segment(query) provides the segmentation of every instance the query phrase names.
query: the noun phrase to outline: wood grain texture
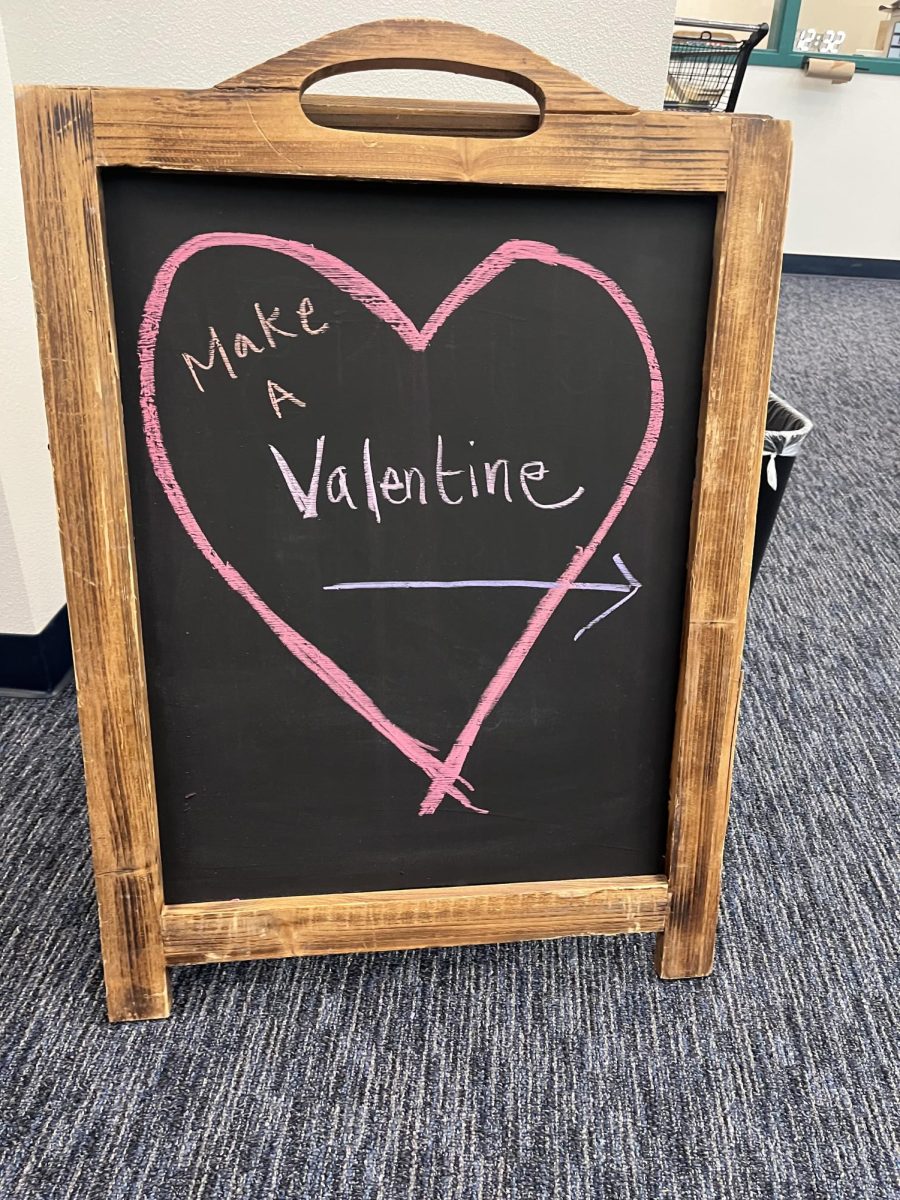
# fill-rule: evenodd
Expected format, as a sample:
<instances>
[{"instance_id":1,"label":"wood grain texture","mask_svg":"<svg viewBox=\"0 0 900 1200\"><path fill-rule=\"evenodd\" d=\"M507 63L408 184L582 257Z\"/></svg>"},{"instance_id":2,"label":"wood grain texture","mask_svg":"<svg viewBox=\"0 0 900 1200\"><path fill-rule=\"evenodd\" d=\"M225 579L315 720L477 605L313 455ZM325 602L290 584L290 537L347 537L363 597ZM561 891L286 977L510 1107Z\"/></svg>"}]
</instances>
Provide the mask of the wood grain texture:
<instances>
[{"instance_id":1,"label":"wood grain texture","mask_svg":"<svg viewBox=\"0 0 900 1200\"><path fill-rule=\"evenodd\" d=\"M499 36L454 23L419 19L380 20L332 33L258 65L218 85L221 90L284 89L301 92L315 82L344 72L387 68L434 69L494 79L519 86L537 99L546 118L575 113L632 113L637 110L519 44Z\"/></svg>"},{"instance_id":2,"label":"wood grain texture","mask_svg":"<svg viewBox=\"0 0 900 1200\"><path fill-rule=\"evenodd\" d=\"M105 270L100 201L93 158L91 103L89 90L34 88L20 92L17 103L27 225L73 644L108 1008L112 1021L168 1016L169 998L160 929L162 903L157 824L118 383Z\"/></svg>"},{"instance_id":3,"label":"wood grain texture","mask_svg":"<svg viewBox=\"0 0 900 1200\"><path fill-rule=\"evenodd\" d=\"M668 890L664 876L627 877L248 900L169 906L163 910L163 938L169 965L510 941L575 935L653 932L664 928Z\"/></svg>"},{"instance_id":4,"label":"wood grain texture","mask_svg":"<svg viewBox=\"0 0 900 1200\"><path fill-rule=\"evenodd\" d=\"M301 100L303 111L312 122L327 128L341 128L366 132L423 133L441 136L512 137L525 136L535 132L541 123L538 107L530 107L523 103L489 103L399 98L362 97L342 95L306 94Z\"/></svg>"},{"instance_id":5,"label":"wood grain texture","mask_svg":"<svg viewBox=\"0 0 900 1200\"><path fill-rule=\"evenodd\" d=\"M192 171L279 174L303 176L596 188L642 191L719 192L727 185L732 117L660 113L574 115L522 137L523 125L535 125L534 110L509 106L449 105L422 101L373 101L358 107L348 123L363 122L363 128L341 129L314 123L303 112L296 92L152 91L137 89L92 89L97 163L108 166L133 166ZM312 116L342 114L354 113L348 98L309 97L305 105ZM465 128L479 136L462 136L457 126L461 115Z\"/></svg>"},{"instance_id":6,"label":"wood grain texture","mask_svg":"<svg viewBox=\"0 0 900 1200\"><path fill-rule=\"evenodd\" d=\"M672 770L667 862L671 901L669 917L657 950L657 968L665 979L705 975L712 969L741 680L741 659L746 621L759 475L775 327L791 151L790 126L766 118L744 117L733 122L733 150L727 192L720 205L710 317L688 576L685 623Z\"/></svg>"}]
</instances>

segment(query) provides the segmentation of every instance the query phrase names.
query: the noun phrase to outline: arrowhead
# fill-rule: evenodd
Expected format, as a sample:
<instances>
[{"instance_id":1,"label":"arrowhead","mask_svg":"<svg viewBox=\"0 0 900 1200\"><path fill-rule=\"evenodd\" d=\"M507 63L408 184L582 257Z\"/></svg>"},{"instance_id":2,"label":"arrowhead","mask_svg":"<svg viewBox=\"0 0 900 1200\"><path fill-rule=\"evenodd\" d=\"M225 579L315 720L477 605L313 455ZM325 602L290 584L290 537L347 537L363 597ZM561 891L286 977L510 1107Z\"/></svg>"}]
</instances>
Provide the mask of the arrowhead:
<instances>
[{"instance_id":1,"label":"arrowhead","mask_svg":"<svg viewBox=\"0 0 900 1200\"><path fill-rule=\"evenodd\" d=\"M585 625L574 635L573 641L578 641L582 635L617 609L632 599L642 585L632 574L626 566L619 554L615 554L612 559L620 573L628 585L629 589L625 595L604 610Z\"/></svg>"}]
</instances>

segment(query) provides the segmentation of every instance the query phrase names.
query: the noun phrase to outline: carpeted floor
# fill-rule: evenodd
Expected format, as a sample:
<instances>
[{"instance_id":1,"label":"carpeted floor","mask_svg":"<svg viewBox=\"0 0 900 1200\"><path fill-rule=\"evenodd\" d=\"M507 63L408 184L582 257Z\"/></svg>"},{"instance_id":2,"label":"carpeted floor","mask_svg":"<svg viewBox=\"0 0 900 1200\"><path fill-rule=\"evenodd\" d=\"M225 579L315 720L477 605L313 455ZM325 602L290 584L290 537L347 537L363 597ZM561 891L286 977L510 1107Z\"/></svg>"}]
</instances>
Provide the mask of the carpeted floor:
<instances>
[{"instance_id":1,"label":"carpeted floor","mask_svg":"<svg viewBox=\"0 0 900 1200\"><path fill-rule=\"evenodd\" d=\"M816 421L754 594L718 962L711 979L662 985L653 978L650 938L583 940L198 968L174 974L175 1016L168 1022L108 1028L103 1013L77 730L71 691L48 702L8 701L0 706L3 970L0 979L2 1155L0 1196L57 1200L400 1200L725 1200L894 1200L900 1193L895 1135L896 984L896 818L898 787L898 390L896 359L900 283L789 276L785 279L774 384Z\"/></svg>"}]
</instances>

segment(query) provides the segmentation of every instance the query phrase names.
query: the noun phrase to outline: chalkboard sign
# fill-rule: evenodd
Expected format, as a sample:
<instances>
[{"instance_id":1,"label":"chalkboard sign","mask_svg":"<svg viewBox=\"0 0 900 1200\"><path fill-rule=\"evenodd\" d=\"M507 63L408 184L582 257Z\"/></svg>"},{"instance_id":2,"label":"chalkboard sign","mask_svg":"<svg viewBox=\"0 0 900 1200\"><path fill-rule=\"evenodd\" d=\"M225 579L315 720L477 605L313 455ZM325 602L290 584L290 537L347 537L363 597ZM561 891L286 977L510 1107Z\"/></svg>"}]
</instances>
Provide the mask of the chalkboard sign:
<instances>
[{"instance_id":1,"label":"chalkboard sign","mask_svg":"<svg viewBox=\"0 0 900 1200\"><path fill-rule=\"evenodd\" d=\"M641 114L502 39L432 22L384 22L315 42L206 93L26 89L19 101L25 183L70 597L110 1016L120 1020L167 1014L166 967L175 963L591 932L660 931L659 972L672 978L711 969L758 466L784 205L786 131L775 121ZM541 127L530 133L520 112L467 113L467 137L451 136L454 114L439 106L405 106L405 133L388 105L299 107L296 92L346 63L417 60L515 79L541 100Z\"/></svg>"}]
</instances>

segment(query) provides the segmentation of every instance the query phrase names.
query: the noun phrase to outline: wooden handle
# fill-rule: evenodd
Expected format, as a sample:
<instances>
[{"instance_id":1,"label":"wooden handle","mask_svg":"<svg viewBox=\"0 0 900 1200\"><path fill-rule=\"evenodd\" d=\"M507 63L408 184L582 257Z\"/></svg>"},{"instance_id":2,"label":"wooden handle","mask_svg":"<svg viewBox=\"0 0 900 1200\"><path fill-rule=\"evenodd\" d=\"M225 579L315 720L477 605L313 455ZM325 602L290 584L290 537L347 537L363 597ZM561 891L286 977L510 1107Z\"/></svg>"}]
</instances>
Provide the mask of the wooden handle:
<instances>
[{"instance_id":1,"label":"wooden handle","mask_svg":"<svg viewBox=\"0 0 900 1200\"><path fill-rule=\"evenodd\" d=\"M511 40L451 22L411 19L379 21L360 25L322 37L269 60L217 85L219 90L296 90L301 94L316 81L350 71L398 68L442 70L498 80L518 86L537 99L544 117L559 114L629 114L637 110Z\"/></svg>"}]
</instances>

